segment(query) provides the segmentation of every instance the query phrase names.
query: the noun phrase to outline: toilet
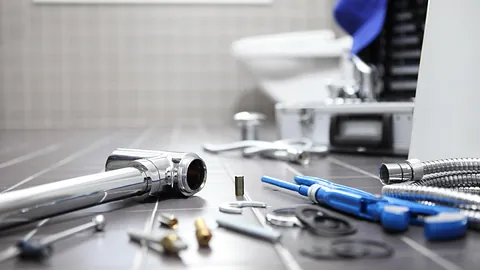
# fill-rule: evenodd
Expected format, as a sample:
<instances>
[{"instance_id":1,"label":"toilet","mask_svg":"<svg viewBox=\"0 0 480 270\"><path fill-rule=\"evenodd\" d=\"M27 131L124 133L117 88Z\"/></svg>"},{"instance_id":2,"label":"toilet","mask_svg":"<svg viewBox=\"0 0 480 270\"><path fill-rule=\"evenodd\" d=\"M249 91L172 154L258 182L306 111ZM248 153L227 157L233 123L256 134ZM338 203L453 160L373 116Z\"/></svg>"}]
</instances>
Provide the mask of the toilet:
<instances>
[{"instance_id":1,"label":"toilet","mask_svg":"<svg viewBox=\"0 0 480 270\"><path fill-rule=\"evenodd\" d=\"M307 31L248 37L232 42L232 53L236 59L244 65L256 79L261 89L275 102L292 102L321 101L328 97L327 84L332 81L341 80L344 75L340 71L341 64L345 64L342 60L351 47L352 41L350 36L336 38L334 32L330 30L320 30L316 31Z\"/></svg>"}]
</instances>

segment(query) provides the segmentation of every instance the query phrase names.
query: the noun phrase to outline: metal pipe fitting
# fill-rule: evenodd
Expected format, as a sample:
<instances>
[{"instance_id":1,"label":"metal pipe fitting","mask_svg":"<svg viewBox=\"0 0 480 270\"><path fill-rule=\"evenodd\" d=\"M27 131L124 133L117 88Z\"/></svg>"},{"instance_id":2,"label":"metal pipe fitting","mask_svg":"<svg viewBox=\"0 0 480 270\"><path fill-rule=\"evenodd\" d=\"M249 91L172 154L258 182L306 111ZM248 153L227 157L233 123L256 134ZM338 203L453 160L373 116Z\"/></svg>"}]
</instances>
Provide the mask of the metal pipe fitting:
<instances>
[{"instance_id":1,"label":"metal pipe fitting","mask_svg":"<svg viewBox=\"0 0 480 270\"><path fill-rule=\"evenodd\" d=\"M160 197L166 194L188 197L200 191L205 186L207 173L205 162L197 155L193 153L180 153L156 151L148 151L132 149L120 149L115 151L108 157L105 172L78 177L42 185L4 193L0 195L0 229L11 227L24 223L73 211L131 197L150 196Z\"/></svg>"},{"instance_id":2,"label":"metal pipe fitting","mask_svg":"<svg viewBox=\"0 0 480 270\"><path fill-rule=\"evenodd\" d=\"M203 218L199 217L194 222L196 230L196 236L199 246L204 247L208 247L210 241L212 237L212 233L210 229L207 226Z\"/></svg>"},{"instance_id":3,"label":"metal pipe fitting","mask_svg":"<svg viewBox=\"0 0 480 270\"><path fill-rule=\"evenodd\" d=\"M234 119L237 123L240 128L241 132L241 140L258 140L259 138L258 132L258 128L262 123L262 121L266 118L264 114L253 112L249 112L243 111L245 112L239 112L234 115Z\"/></svg>"}]
</instances>

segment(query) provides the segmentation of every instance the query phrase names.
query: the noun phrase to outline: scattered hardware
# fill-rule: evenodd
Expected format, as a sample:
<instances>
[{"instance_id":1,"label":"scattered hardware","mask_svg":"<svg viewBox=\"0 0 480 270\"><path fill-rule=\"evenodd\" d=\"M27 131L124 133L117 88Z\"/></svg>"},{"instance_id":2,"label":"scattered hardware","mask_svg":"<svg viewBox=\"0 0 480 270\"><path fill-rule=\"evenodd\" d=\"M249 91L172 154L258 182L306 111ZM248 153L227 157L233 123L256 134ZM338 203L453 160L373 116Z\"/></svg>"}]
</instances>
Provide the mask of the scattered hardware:
<instances>
[{"instance_id":1,"label":"scattered hardware","mask_svg":"<svg viewBox=\"0 0 480 270\"><path fill-rule=\"evenodd\" d=\"M192 196L201 190L205 186L207 176L205 162L197 155L193 153L177 153L157 151L148 151L123 149L114 151L107 161L106 172L98 173L7 192L0 196L0 215L2 219L0 223L0 229L17 226L16 225L62 214L86 208L113 201L149 196L155 197L169 195L169 196L188 197Z\"/></svg>"},{"instance_id":2,"label":"scattered hardware","mask_svg":"<svg viewBox=\"0 0 480 270\"><path fill-rule=\"evenodd\" d=\"M312 141L305 139L290 139L288 140L284 140L271 142L267 141L250 140L240 141L224 144L204 144L203 149L208 152L215 153L238 150L243 150L243 156L249 158L258 155L268 159L274 159L303 165L307 165L310 160L310 153L322 152L322 150L312 148Z\"/></svg>"},{"instance_id":3,"label":"scattered hardware","mask_svg":"<svg viewBox=\"0 0 480 270\"><path fill-rule=\"evenodd\" d=\"M177 229L178 227L178 221L176 217L174 215L165 213L161 213L157 219L158 222L160 226L169 227L167 228L173 229Z\"/></svg>"},{"instance_id":4,"label":"scattered hardware","mask_svg":"<svg viewBox=\"0 0 480 270\"><path fill-rule=\"evenodd\" d=\"M52 254L53 250L52 244L60 240L64 239L73 235L93 228L96 232L103 231L106 224L105 216L101 215L98 215L93 218L91 222L48 236L38 241L29 240L27 241L22 240L17 243L17 247L21 250L20 257L26 259L43 259L50 256Z\"/></svg>"},{"instance_id":5,"label":"scattered hardware","mask_svg":"<svg viewBox=\"0 0 480 270\"><path fill-rule=\"evenodd\" d=\"M443 213L458 213L460 210L450 207L425 205L415 202L395 198L387 196L380 197L364 191L346 186L336 184L319 178L308 176L294 176L295 184L270 177L264 175L262 182L297 192L302 195L307 197L315 203L325 205L337 210L369 220L380 222L386 230L399 232L407 229L409 224L418 225L424 225L424 235L427 240L436 240L457 239L465 234L467 227L466 217L461 221L452 222L450 218L435 220L435 226L425 226L425 216L433 216ZM404 208L392 207L390 206L399 206Z\"/></svg>"},{"instance_id":6,"label":"scattered hardware","mask_svg":"<svg viewBox=\"0 0 480 270\"><path fill-rule=\"evenodd\" d=\"M281 227L294 227L296 226L301 227L303 226L296 216L295 211L296 208L282 208L280 209L276 209L266 214L266 221L270 224Z\"/></svg>"},{"instance_id":7,"label":"scattered hardware","mask_svg":"<svg viewBox=\"0 0 480 270\"><path fill-rule=\"evenodd\" d=\"M195 220L196 236L199 246L204 247L208 247L210 241L212 237L212 234L210 230L207 226L204 220L200 217L199 217Z\"/></svg>"},{"instance_id":8,"label":"scattered hardware","mask_svg":"<svg viewBox=\"0 0 480 270\"><path fill-rule=\"evenodd\" d=\"M225 203L219 206L219 211L226 213L236 214L240 214L242 213L242 209L241 208L247 207L262 208L266 208L267 206L268 205L262 202L250 201L235 201L237 202L233 202Z\"/></svg>"},{"instance_id":9,"label":"scattered hardware","mask_svg":"<svg viewBox=\"0 0 480 270\"><path fill-rule=\"evenodd\" d=\"M128 230L128 234L131 240L139 241L145 241L151 243L155 243L160 244L163 248L165 253L170 254L178 254L179 252L188 248L187 244L176 234L172 233L165 235L159 235L148 233L142 231L136 230Z\"/></svg>"},{"instance_id":10,"label":"scattered hardware","mask_svg":"<svg viewBox=\"0 0 480 270\"><path fill-rule=\"evenodd\" d=\"M243 234L251 236L260 239L272 242L277 242L281 239L281 234L272 230L258 226L250 225L252 224L247 224L236 221L232 221L224 219L216 219L219 226L227 229L239 232Z\"/></svg>"},{"instance_id":11,"label":"scattered hardware","mask_svg":"<svg viewBox=\"0 0 480 270\"><path fill-rule=\"evenodd\" d=\"M242 175L237 175L239 176L235 176L235 195L238 196L243 196L244 194L244 176Z\"/></svg>"},{"instance_id":12,"label":"scattered hardware","mask_svg":"<svg viewBox=\"0 0 480 270\"><path fill-rule=\"evenodd\" d=\"M327 214L324 210L316 206L300 206L296 208L295 213L298 220L309 230L317 235L334 237L335 236L341 236L353 234L357 231L356 227L347 220Z\"/></svg>"},{"instance_id":13,"label":"scattered hardware","mask_svg":"<svg viewBox=\"0 0 480 270\"><path fill-rule=\"evenodd\" d=\"M394 254L394 250L391 246L384 242L367 239L351 239L347 238L345 239L338 239L331 242L328 247L322 247L316 246L309 250L305 249L300 250L300 254L309 257L317 259L332 260L355 259L363 259L386 258L390 257Z\"/></svg>"}]
</instances>

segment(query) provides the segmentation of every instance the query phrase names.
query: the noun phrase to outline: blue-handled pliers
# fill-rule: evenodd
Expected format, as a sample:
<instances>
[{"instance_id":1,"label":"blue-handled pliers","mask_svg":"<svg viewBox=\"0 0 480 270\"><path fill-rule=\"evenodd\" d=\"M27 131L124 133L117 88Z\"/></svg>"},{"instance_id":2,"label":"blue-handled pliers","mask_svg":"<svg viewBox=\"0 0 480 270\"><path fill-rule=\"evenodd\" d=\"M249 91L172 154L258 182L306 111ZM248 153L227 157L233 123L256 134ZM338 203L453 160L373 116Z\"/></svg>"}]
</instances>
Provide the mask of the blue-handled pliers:
<instances>
[{"instance_id":1,"label":"blue-handled pliers","mask_svg":"<svg viewBox=\"0 0 480 270\"><path fill-rule=\"evenodd\" d=\"M410 224L423 226L426 239L431 240L438 240L455 239L464 235L467 229L467 218L458 209L444 206L436 206L426 205L411 201L399 199L387 196L378 196L361 190L346 186L333 183L324 179L310 176L294 176L295 184L264 175L261 180L266 183L290 190L296 191L300 194L306 196L312 201L321 205L325 205L342 212L373 221L380 222L386 230L399 232L407 230Z\"/></svg>"}]
</instances>

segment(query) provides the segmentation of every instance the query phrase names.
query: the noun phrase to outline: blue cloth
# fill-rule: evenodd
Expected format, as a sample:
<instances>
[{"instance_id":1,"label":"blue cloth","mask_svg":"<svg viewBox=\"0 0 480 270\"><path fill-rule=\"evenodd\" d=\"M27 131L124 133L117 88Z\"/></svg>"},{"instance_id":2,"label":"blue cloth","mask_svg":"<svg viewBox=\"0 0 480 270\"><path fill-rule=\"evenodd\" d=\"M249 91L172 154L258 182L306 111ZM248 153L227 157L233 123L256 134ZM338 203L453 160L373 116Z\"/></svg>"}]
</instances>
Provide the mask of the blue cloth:
<instances>
[{"instance_id":1,"label":"blue cloth","mask_svg":"<svg viewBox=\"0 0 480 270\"><path fill-rule=\"evenodd\" d=\"M380 33L383 27L386 13L388 0L338 0L334 10L334 16L338 24L348 33L352 36L353 41L351 53L356 55L363 49L373 42Z\"/></svg>"}]
</instances>

